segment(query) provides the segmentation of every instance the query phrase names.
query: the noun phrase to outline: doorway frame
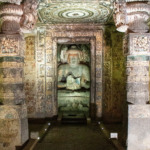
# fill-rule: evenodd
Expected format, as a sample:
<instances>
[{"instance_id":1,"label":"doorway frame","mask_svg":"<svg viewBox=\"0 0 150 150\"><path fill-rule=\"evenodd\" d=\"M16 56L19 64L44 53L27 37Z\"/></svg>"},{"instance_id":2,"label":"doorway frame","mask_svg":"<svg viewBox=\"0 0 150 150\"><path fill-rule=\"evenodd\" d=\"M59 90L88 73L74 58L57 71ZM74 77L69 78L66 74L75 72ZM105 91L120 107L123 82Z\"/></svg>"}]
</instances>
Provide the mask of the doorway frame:
<instances>
[{"instance_id":1,"label":"doorway frame","mask_svg":"<svg viewBox=\"0 0 150 150\"><path fill-rule=\"evenodd\" d=\"M57 44L80 44L84 43L85 44L87 43L91 45L91 93L90 110L90 114L91 118L96 118L94 117L101 118L102 116L102 68L103 64L102 62L103 54L102 49L103 51L103 32L102 28L97 29L93 27L93 30L89 30L87 26L82 26L82 29L80 25L80 30L76 28L71 26L69 30L65 27L62 31L62 27L57 28L55 27L52 29L47 27L46 32L46 45L50 45L48 46L51 47L52 55L52 60L51 64L52 70L51 68L52 73L51 80L52 88L51 93L51 97L48 98L48 101L51 101L52 108L51 113L49 113L48 117L56 116L58 115L57 96ZM47 86L48 78L46 75L46 84ZM46 49L46 56L44 57L47 57L48 53ZM49 64L46 64L46 67L47 68ZM46 74L47 75L48 74L46 68Z\"/></svg>"},{"instance_id":2,"label":"doorway frame","mask_svg":"<svg viewBox=\"0 0 150 150\"><path fill-rule=\"evenodd\" d=\"M65 45L74 44L90 44L90 92L89 109L89 116L93 118L94 117L92 112L93 110L92 105L95 101L95 63L94 59L96 54L95 53L95 38L86 37L86 38L79 37L77 38L58 38L54 41L57 41L57 45L58 46L58 44L67 44ZM55 91L56 89L55 93L55 97L57 108L58 110L58 99L57 90L58 90L57 86L58 82L56 80L55 85L56 83L55 88L56 86ZM56 63L58 63L56 60L55 64L54 69L55 67L55 77L56 75L58 79L58 64ZM55 48L56 52L56 56L57 56L58 48L58 47L57 47L57 51ZM57 60L56 58L53 59Z\"/></svg>"}]
</instances>

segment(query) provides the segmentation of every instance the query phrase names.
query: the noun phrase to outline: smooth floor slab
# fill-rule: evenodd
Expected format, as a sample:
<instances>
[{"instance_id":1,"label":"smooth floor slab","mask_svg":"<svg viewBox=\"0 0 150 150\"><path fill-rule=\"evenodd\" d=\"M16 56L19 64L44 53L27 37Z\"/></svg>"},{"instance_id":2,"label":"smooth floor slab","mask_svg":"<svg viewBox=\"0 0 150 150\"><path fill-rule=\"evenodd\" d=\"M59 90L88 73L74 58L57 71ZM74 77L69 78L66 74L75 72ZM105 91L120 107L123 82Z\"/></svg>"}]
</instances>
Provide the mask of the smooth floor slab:
<instances>
[{"instance_id":1,"label":"smooth floor slab","mask_svg":"<svg viewBox=\"0 0 150 150\"><path fill-rule=\"evenodd\" d=\"M35 150L115 150L115 149L111 143L106 139L100 130L98 126L99 125L93 124L89 125L57 125L52 127L44 138L40 143L38 143L34 149Z\"/></svg>"}]
</instances>

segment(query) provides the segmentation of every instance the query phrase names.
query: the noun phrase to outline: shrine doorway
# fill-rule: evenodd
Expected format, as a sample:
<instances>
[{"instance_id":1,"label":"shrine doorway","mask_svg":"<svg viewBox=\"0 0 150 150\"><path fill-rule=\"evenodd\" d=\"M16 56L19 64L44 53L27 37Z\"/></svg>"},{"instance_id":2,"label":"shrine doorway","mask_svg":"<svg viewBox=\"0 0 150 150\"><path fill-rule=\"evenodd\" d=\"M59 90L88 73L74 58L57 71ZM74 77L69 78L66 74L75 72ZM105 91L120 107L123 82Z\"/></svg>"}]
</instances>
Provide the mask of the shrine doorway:
<instances>
[{"instance_id":1,"label":"shrine doorway","mask_svg":"<svg viewBox=\"0 0 150 150\"><path fill-rule=\"evenodd\" d=\"M91 99L90 94L91 96L90 90L91 84L90 80L91 80L90 74L91 74L90 70L91 66L90 48L90 44L70 44L64 45L66 44L62 44L57 46L58 47L57 56L57 64L58 68L57 73L58 80L57 81L57 92L58 112L59 116L62 115L63 117L72 119L87 118L89 117L90 103Z\"/></svg>"},{"instance_id":2,"label":"shrine doorway","mask_svg":"<svg viewBox=\"0 0 150 150\"><path fill-rule=\"evenodd\" d=\"M51 61L47 61L46 64L46 68L47 68L46 72L47 76L45 80L46 85L51 85L50 88L46 88L47 102L47 104L50 104L51 108L48 113L46 113L47 116L51 116L51 117L60 115L59 114L60 106L60 103L58 99L58 94L61 98L61 93L58 93L58 72L59 71L58 67L63 64L67 64L67 61L62 63L60 59L62 59L64 53L60 54L59 50L66 46L70 47L73 46L80 47L78 48L82 50L81 46L82 47L88 47L90 56L90 62L84 62L82 61L78 64L84 64L88 66L89 68L90 76L89 74L90 81L85 81L90 83L89 91L90 90L89 94L87 94L89 99L89 105L88 107L87 103L82 105L73 103L71 105L75 107L80 107L80 110L84 106L88 108L87 114L92 118L101 118L102 116L102 49L103 45L102 44L103 34L101 27L90 27L95 30L89 30L89 26L83 26L81 30L81 26L75 25L72 25L68 26L57 26L57 30L55 30L56 27L46 29L46 44L47 42L46 49L46 53L45 57L47 58L51 55ZM66 79L67 78L62 76L60 80L65 81ZM79 78L78 80L76 75L76 82L80 83ZM70 74L69 80L74 80ZM70 90L72 90L71 87L66 87ZM79 55L77 54L72 54L75 55Z\"/></svg>"}]
</instances>

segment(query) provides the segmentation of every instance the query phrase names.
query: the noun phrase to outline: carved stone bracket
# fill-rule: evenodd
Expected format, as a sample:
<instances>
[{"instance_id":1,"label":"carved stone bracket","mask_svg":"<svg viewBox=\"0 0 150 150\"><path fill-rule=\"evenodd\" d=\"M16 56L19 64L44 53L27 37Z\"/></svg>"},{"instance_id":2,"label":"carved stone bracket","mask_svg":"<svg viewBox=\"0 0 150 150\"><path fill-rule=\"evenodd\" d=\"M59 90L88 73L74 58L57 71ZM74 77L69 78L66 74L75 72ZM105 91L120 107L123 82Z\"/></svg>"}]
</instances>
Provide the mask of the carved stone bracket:
<instances>
[{"instance_id":1,"label":"carved stone bracket","mask_svg":"<svg viewBox=\"0 0 150 150\"><path fill-rule=\"evenodd\" d=\"M140 34L136 33L130 33L129 35L129 39L128 39L129 41L128 50L129 48L128 55L142 55L149 56L150 54L150 34L144 33Z\"/></svg>"},{"instance_id":2,"label":"carved stone bracket","mask_svg":"<svg viewBox=\"0 0 150 150\"><path fill-rule=\"evenodd\" d=\"M123 32L127 32L125 31L129 30L136 33L136 32L140 33L144 33L148 32L149 28L146 22L147 22L150 16L150 5L148 3L144 2L137 1L135 2L116 2L114 8L115 6L115 13L114 18L116 26L118 31Z\"/></svg>"},{"instance_id":3,"label":"carved stone bracket","mask_svg":"<svg viewBox=\"0 0 150 150\"><path fill-rule=\"evenodd\" d=\"M36 24L37 19L37 17L38 19L37 14L38 0L25 0L25 1L22 6L23 6L23 15L20 23L22 32L26 32L25 31L33 29L35 24Z\"/></svg>"}]
</instances>

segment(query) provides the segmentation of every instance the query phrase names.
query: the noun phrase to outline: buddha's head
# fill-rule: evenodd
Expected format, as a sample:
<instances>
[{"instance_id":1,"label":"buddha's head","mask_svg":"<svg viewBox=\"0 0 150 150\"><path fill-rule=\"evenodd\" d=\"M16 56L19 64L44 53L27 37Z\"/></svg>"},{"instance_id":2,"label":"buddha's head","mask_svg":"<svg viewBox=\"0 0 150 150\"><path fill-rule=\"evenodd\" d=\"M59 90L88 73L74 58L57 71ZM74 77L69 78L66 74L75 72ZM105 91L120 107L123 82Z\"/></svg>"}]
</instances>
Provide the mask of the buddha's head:
<instances>
[{"instance_id":1,"label":"buddha's head","mask_svg":"<svg viewBox=\"0 0 150 150\"><path fill-rule=\"evenodd\" d=\"M72 67L74 67L78 66L78 65L80 62L81 53L82 53L80 50L71 48L71 50L70 48L67 52L67 60L68 64Z\"/></svg>"}]
</instances>

